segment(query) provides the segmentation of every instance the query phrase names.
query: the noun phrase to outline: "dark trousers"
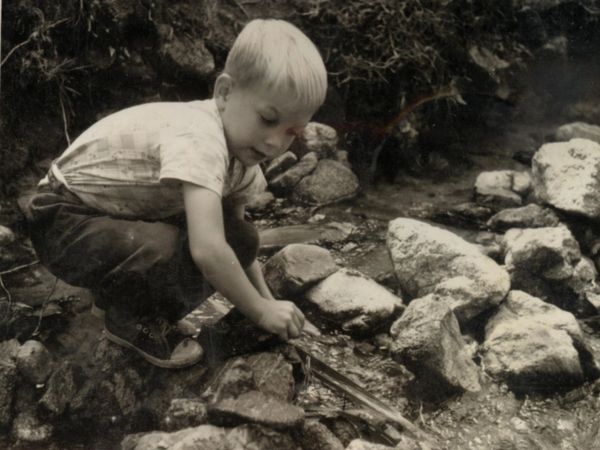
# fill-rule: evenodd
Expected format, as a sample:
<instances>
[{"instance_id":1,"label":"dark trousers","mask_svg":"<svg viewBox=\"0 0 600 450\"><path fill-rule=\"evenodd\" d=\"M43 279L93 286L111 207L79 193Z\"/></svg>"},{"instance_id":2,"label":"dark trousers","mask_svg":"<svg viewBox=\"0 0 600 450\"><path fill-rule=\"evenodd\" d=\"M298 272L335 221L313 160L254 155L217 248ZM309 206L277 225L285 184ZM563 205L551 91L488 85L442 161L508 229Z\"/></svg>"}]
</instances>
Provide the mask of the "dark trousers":
<instances>
[{"instance_id":1,"label":"dark trousers","mask_svg":"<svg viewBox=\"0 0 600 450\"><path fill-rule=\"evenodd\" d=\"M181 318L191 311L214 292L192 260L190 253L184 215L163 221L124 220L112 217L86 206L74 195L61 186L55 186L53 190L40 191L30 201L28 210L32 243L41 262L56 276L70 284L91 289L95 293L97 305L106 309L115 308L134 315L163 316L173 321ZM226 240L235 252L242 266L246 268L256 259L259 243L257 230L249 223L224 212Z\"/></svg>"}]
</instances>

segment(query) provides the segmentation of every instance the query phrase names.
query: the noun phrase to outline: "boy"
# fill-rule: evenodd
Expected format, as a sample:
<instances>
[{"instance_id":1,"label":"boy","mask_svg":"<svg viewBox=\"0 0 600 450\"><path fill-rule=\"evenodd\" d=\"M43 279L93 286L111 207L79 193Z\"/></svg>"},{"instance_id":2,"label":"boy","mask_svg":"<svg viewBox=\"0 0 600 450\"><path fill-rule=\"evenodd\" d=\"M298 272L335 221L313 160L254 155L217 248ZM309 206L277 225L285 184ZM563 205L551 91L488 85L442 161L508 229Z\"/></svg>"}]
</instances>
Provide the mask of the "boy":
<instances>
[{"instance_id":1,"label":"boy","mask_svg":"<svg viewBox=\"0 0 600 450\"><path fill-rule=\"evenodd\" d=\"M280 20L253 20L241 31L228 55L224 72L216 79L213 99L186 103L151 103L129 108L102 119L78 137L54 163L29 205L32 241L41 261L56 275L69 283L93 289L97 305L105 310L105 332L109 340L132 349L157 366L171 368L190 366L201 359L202 347L174 325L212 292L214 286L254 323L284 339L297 338L306 323L302 312L291 302L273 299L257 262L258 234L244 219L244 205L267 185L258 164L284 153L323 102L327 86L325 66L314 44L295 26Z\"/></svg>"}]
</instances>

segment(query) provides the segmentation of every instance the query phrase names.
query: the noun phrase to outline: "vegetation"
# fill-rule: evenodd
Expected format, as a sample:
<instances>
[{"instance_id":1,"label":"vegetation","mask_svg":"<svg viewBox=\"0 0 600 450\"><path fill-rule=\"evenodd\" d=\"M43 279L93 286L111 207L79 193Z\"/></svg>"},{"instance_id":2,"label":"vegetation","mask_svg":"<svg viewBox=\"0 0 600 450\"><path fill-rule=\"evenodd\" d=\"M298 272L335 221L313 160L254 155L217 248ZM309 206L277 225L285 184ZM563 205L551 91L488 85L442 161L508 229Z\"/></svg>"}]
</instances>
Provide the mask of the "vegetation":
<instances>
[{"instance_id":1,"label":"vegetation","mask_svg":"<svg viewBox=\"0 0 600 450\"><path fill-rule=\"evenodd\" d=\"M170 39L202 39L213 56L218 70L235 35L246 21L254 17L281 17L296 23L315 41L325 57L333 86L338 93L348 121L374 122L378 131L390 129L389 124L407 104L428 96L441 100L432 103L443 109L451 108L460 98L456 96L435 96L453 86L460 93L476 90L492 92L531 52L555 35L565 34L573 41L590 45L598 40L598 12L594 1L562 2L552 8L522 7L528 2L481 0L328 0L242 2L235 0L178 0L174 2L138 0L45 1L41 0L16 0L3 4L1 113L0 126L0 177L5 195L13 179L41 158L53 156L67 144L70 138L105 112L150 99L186 99L210 94L211 77L200 78L178 73L165 66L161 44ZM492 67L484 68L474 55L474 51L483 56ZM495 70L494 61L506 62L509 70Z\"/></svg>"}]
</instances>

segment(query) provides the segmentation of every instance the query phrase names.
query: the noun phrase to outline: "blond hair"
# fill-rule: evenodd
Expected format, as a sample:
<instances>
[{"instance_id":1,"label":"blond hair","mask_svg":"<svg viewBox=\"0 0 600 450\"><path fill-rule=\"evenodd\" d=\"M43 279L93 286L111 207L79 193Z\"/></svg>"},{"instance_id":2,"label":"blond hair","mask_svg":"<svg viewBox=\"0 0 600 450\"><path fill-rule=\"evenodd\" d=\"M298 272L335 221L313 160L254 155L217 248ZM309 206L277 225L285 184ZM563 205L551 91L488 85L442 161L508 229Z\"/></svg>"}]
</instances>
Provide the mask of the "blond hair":
<instances>
[{"instance_id":1,"label":"blond hair","mask_svg":"<svg viewBox=\"0 0 600 450\"><path fill-rule=\"evenodd\" d=\"M256 19L246 25L236 39L228 55L224 71L231 76L236 84L242 88L259 85L270 89L290 91L295 95L295 101L301 105L316 110L324 101L327 88L327 73L319 51L309 38L293 25L283 20L267 19Z\"/></svg>"}]
</instances>

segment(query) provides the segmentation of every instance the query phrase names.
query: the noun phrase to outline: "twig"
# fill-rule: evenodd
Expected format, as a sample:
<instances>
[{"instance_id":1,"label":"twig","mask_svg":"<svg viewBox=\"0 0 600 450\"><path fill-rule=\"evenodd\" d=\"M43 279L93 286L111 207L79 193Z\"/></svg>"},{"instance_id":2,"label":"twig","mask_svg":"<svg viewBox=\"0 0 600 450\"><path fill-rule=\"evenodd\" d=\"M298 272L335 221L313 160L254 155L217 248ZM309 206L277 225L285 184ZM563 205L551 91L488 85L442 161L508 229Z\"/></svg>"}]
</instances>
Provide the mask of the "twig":
<instances>
[{"instance_id":1,"label":"twig","mask_svg":"<svg viewBox=\"0 0 600 450\"><path fill-rule=\"evenodd\" d=\"M40 260L36 260L29 263L19 266L12 268L2 272L0 272L0 276L9 274L13 273L40 263Z\"/></svg>"},{"instance_id":2,"label":"twig","mask_svg":"<svg viewBox=\"0 0 600 450\"><path fill-rule=\"evenodd\" d=\"M62 117L63 121L63 127L68 146L70 146L71 142L70 137L68 131L68 121L65 110L64 106L62 90L61 89L59 85L59 95L58 95L61 108Z\"/></svg>"},{"instance_id":3,"label":"twig","mask_svg":"<svg viewBox=\"0 0 600 450\"><path fill-rule=\"evenodd\" d=\"M0 63L0 67L2 67L12 54L17 50L23 46L26 45L39 35L39 31L35 29L35 31L31 33L29 37L24 41L14 47L9 51L5 57ZM45 32L52 28L56 26L69 20L69 18L65 18L52 23L45 27Z\"/></svg>"},{"instance_id":4,"label":"twig","mask_svg":"<svg viewBox=\"0 0 600 450\"><path fill-rule=\"evenodd\" d=\"M39 313L37 326L36 327L32 334L32 336L37 336L40 332L41 324L45 308L50 299L54 292L58 283L58 277L55 277L54 283L52 288L43 303Z\"/></svg>"},{"instance_id":5,"label":"twig","mask_svg":"<svg viewBox=\"0 0 600 450\"><path fill-rule=\"evenodd\" d=\"M4 283L2 276L1 275L3 274L0 274L0 286L3 290L5 293L7 297L9 308L12 304L12 297L9 290L7 288Z\"/></svg>"}]
</instances>

